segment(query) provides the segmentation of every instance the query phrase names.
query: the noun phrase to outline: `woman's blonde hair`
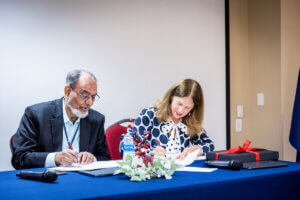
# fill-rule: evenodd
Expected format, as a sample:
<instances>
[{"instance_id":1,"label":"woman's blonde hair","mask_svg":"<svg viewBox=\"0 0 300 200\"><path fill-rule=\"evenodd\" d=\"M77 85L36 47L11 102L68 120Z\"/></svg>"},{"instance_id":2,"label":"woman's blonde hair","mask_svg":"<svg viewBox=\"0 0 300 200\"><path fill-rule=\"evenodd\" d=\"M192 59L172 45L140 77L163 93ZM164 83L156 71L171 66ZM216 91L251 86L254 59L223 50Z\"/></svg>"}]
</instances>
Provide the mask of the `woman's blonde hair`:
<instances>
[{"instance_id":1,"label":"woman's blonde hair","mask_svg":"<svg viewBox=\"0 0 300 200\"><path fill-rule=\"evenodd\" d=\"M182 122L187 125L188 133L189 135L193 135L199 133L203 130L202 126L204 111L204 102L202 89L200 85L197 81L190 79L186 79L174 84L164 95L163 99L159 100L155 105L157 109L155 113L156 118L161 122L166 122L171 115L172 115L171 106L172 101L172 97L176 96L177 97L186 97L191 96L194 104L193 109L186 116L182 118Z\"/></svg>"}]
</instances>

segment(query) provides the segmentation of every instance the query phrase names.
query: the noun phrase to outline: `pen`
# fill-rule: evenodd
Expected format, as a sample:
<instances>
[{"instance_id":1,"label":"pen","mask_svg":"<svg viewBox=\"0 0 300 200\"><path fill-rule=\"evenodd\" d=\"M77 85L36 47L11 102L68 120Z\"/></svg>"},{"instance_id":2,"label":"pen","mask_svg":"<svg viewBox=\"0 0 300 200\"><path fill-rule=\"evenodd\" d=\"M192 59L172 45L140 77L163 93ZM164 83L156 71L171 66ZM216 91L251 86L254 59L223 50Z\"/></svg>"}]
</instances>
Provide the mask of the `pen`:
<instances>
[{"instance_id":1,"label":"pen","mask_svg":"<svg viewBox=\"0 0 300 200\"><path fill-rule=\"evenodd\" d=\"M76 155L77 159L78 158L78 154L77 150L73 148L70 142L68 142L69 149L72 149L70 150L75 151ZM76 161L76 163L77 163L77 162Z\"/></svg>"},{"instance_id":2,"label":"pen","mask_svg":"<svg viewBox=\"0 0 300 200\"><path fill-rule=\"evenodd\" d=\"M158 139L155 139L156 145L156 146L160 146L160 143Z\"/></svg>"},{"instance_id":3,"label":"pen","mask_svg":"<svg viewBox=\"0 0 300 200\"><path fill-rule=\"evenodd\" d=\"M68 145L71 150L73 150L73 148L70 142L68 142Z\"/></svg>"},{"instance_id":4,"label":"pen","mask_svg":"<svg viewBox=\"0 0 300 200\"><path fill-rule=\"evenodd\" d=\"M154 149L157 147L159 147L161 148L158 148L158 152L156 151L158 153L160 153L164 155L165 156L166 156L166 152L165 148L161 146L159 140L157 139L155 139L156 145Z\"/></svg>"},{"instance_id":5,"label":"pen","mask_svg":"<svg viewBox=\"0 0 300 200\"><path fill-rule=\"evenodd\" d=\"M78 150L73 148L70 142L68 142L69 149L70 149L74 151L75 151L76 155L78 155Z\"/></svg>"}]
</instances>

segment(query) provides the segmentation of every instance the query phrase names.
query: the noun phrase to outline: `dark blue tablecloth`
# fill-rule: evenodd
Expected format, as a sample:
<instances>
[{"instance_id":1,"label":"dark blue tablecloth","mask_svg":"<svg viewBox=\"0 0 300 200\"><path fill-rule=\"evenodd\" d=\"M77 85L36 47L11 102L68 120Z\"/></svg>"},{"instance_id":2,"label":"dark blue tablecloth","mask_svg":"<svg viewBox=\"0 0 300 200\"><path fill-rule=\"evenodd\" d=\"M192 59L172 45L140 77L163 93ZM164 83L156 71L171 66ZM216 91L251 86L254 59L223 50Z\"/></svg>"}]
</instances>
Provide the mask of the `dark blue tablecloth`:
<instances>
[{"instance_id":1,"label":"dark blue tablecloth","mask_svg":"<svg viewBox=\"0 0 300 200\"><path fill-rule=\"evenodd\" d=\"M280 199L287 200L300 199L300 164L296 163L288 162L289 167L255 170L247 170L233 171L220 169L210 173L188 172L174 172L173 179L167 180L163 178L157 179L153 179L143 182L132 182L124 175L120 175L96 178L83 175L76 172L69 172L65 175L60 175L55 183L45 183L37 181L26 180L16 177L17 171L12 171L0 172L0 199L64 199L144 199L149 199L153 200L160 199L180 199L184 200L199 199L211 200L212 199L239 199L243 200L252 199ZM193 166L204 167L203 161L196 161ZM33 169L41 171L44 169Z\"/></svg>"}]
</instances>

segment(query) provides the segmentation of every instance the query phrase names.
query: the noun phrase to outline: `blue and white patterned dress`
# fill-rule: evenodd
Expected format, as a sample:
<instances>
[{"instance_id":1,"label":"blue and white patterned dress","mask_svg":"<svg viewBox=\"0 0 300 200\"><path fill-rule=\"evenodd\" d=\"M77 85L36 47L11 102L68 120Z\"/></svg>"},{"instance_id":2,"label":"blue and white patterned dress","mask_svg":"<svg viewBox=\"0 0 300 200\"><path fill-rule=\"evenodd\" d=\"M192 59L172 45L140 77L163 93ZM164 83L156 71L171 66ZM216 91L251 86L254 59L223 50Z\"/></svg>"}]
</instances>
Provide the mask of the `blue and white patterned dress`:
<instances>
[{"instance_id":1,"label":"blue and white patterned dress","mask_svg":"<svg viewBox=\"0 0 300 200\"><path fill-rule=\"evenodd\" d=\"M160 146L164 148L167 153L177 154L182 152L186 148L193 146L198 145L202 148L204 154L210 151L214 151L214 146L213 141L209 138L204 130L202 132L191 137L187 133L187 129L186 125L181 122L175 124L170 117L166 122L159 122L155 115L155 107L150 108L142 110L138 118L134 122L134 130L137 131L137 134L142 135L146 131L151 132L148 139L150 143L150 147L155 148L156 146Z\"/></svg>"}]
</instances>

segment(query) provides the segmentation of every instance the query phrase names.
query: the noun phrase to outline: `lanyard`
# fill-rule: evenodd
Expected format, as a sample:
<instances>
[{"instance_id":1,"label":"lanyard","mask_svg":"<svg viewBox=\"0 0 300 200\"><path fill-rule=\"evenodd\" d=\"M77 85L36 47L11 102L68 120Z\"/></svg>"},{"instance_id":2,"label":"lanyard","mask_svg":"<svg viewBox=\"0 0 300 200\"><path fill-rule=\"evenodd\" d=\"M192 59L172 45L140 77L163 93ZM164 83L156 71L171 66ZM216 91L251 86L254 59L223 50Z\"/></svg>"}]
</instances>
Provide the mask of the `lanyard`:
<instances>
[{"instance_id":1,"label":"lanyard","mask_svg":"<svg viewBox=\"0 0 300 200\"><path fill-rule=\"evenodd\" d=\"M73 143L78 131L80 125L78 125L74 135L70 143L69 140L67 132L65 125L65 123L63 123L64 130L67 141L68 144L70 149L72 150L73 149L72 146Z\"/></svg>"}]
</instances>

